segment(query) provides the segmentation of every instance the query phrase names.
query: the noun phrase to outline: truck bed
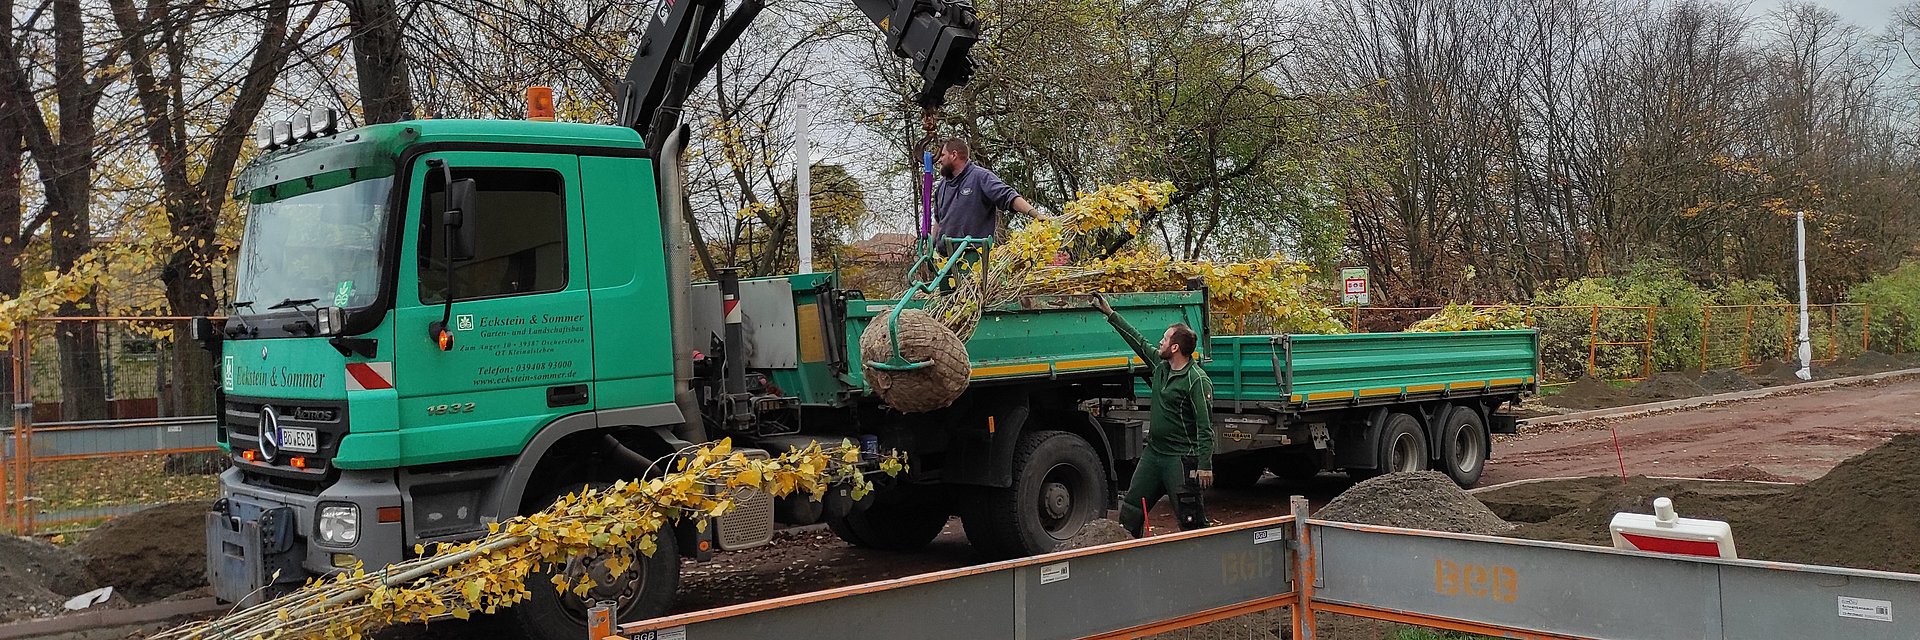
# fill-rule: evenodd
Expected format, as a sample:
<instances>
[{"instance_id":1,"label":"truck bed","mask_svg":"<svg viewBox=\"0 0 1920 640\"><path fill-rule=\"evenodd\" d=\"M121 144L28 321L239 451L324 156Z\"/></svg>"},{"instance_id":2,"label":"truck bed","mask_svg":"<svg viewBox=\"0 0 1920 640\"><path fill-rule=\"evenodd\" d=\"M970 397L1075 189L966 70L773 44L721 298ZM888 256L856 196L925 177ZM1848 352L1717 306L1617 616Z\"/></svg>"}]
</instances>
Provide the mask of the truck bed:
<instances>
[{"instance_id":1,"label":"truck bed","mask_svg":"<svg viewBox=\"0 0 1920 640\"><path fill-rule=\"evenodd\" d=\"M1088 298L1075 296L1037 296L986 312L968 345L973 380L979 382L1048 379L1136 370L1144 365L1102 315L1090 307ZM1198 291L1110 294L1110 304L1137 327L1165 327L1181 321L1199 327L1206 312L1204 294ZM850 301L847 311L846 345L849 361L858 362L858 338L870 322L892 309L897 300ZM850 382L864 389L864 381L858 367L851 367ZM917 300L909 308L921 307Z\"/></svg>"},{"instance_id":2,"label":"truck bed","mask_svg":"<svg viewBox=\"0 0 1920 640\"><path fill-rule=\"evenodd\" d=\"M1421 333L1369 333L1338 335L1214 336L1203 366L1214 382L1216 406L1237 410L1264 409L1295 411L1398 403L1414 400L1506 394L1537 391L1538 345L1536 332L1526 330Z\"/></svg>"}]
</instances>

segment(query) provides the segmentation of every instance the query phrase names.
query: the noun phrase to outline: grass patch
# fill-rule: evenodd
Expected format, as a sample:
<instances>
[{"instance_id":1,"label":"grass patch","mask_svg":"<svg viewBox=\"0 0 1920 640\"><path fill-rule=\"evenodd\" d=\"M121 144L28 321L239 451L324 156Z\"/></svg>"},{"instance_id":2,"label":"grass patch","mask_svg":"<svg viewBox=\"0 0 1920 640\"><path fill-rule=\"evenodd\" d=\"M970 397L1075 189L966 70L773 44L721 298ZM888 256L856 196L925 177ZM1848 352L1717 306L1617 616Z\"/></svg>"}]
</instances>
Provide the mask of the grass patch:
<instances>
[{"instance_id":1,"label":"grass patch","mask_svg":"<svg viewBox=\"0 0 1920 640\"><path fill-rule=\"evenodd\" d=\"M1498 640L1492 637L1449 631L1410 626L1397 626L1387 638L1391 640Z\"/></svg>"},{"instance_id":2,"label":"grass patch","mask_svg":"<svg viewBox=\"0 0 1920 640\"><path fill-rule=\"evenodd\" d=\"M166 473L165 455L144 455L131 457L33 463L31 470L29 492L38 513L54 513L74 510L127 505L156 504L194 500L212 500L217 498L219 485L218 474L176 475Z\"/></svg>"}]
</instances>

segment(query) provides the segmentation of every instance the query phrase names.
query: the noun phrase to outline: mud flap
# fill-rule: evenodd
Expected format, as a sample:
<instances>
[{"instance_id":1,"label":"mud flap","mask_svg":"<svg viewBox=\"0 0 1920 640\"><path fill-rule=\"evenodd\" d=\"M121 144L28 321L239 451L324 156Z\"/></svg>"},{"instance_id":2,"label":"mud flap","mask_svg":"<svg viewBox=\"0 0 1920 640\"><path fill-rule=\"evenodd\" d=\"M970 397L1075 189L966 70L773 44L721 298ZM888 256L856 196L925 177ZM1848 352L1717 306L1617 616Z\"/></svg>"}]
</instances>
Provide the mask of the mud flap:
<instances>
[{"instance_id":1,"label":"mud flap","mask_svg":"<svg viewBox=\"0 0 1920 640\"><path fill-rule=\"evenodd\" d=\"M274 598L301 585L308 577L301 565L305 550L296 533L296 518L292 508L283 506L269 508L221 499L207 515L208 579L218 600L249 606Z\"/></svg>"}]
</instances>

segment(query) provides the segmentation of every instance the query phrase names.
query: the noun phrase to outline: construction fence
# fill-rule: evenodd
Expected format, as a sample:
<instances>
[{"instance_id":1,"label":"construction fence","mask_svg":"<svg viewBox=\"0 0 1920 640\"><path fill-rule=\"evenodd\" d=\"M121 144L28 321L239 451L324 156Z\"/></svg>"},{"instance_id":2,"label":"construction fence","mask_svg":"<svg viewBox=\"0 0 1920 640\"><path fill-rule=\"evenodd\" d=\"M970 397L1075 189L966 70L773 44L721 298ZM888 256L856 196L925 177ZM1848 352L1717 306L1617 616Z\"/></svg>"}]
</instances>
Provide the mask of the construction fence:
<instances>
[{"instance_id":1,"label":"construction fence","mask_svg":"<svg viewBox=\"0 0 1920 640\"><path fill-rule=\"evenodd\" d=\"M1540 332L1541 376L1548 383L1569 382L1584 377L1639 381L1657 373L1755 367L1794 358L1799 324L1799 308L1793 304L1692 307L1620 306L1552 306L1522 307L1527 324ZM1893 309L1864 304L1837 303L1809 305L1809 335L1815 363L1829 363L1854 358L1870 352L1895 356L1912 352L1916 336L1910 320ZM1437 307L1349 307L1347 321L1357 332L1398 331L1441 310Z\"/></svg>"},{"instance_id":2,"label":"construction fence","mask_svg":"<svg viewBox=\"0 0 1920 640\"><path fill-rule=\"evenodd\" d=\"M217 474L227 464L215 446L213 410L216 375L213 354L190 340L187 317L95 317L34 320L17 326L0 347L0 392L12 414L0 424L0 532L42 534L89 528L105 520L156 505L186 500L210 500L217 495Z\"/></svg>"}]
</instances>

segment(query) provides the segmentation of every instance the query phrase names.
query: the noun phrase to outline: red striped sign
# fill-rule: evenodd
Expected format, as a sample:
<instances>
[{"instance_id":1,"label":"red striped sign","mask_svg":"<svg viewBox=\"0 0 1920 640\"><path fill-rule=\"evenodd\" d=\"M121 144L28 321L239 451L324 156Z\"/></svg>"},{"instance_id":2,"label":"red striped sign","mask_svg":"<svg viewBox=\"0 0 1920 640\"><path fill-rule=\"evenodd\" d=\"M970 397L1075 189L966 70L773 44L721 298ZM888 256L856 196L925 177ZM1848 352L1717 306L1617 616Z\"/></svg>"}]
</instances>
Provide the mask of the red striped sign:
<instances>
[{"instance_id":1,"label":"red striped sign","mask_svg":"<svg viewBox=\"0 0 1920 640\"><path fill-rule=\"evenodd\" d=\"M346 368L347 377L346 379L348 391L382 390L393 388L392 377L392 362L374 362L372 363L347 363Z\"/></svg>"}]
</instances>

